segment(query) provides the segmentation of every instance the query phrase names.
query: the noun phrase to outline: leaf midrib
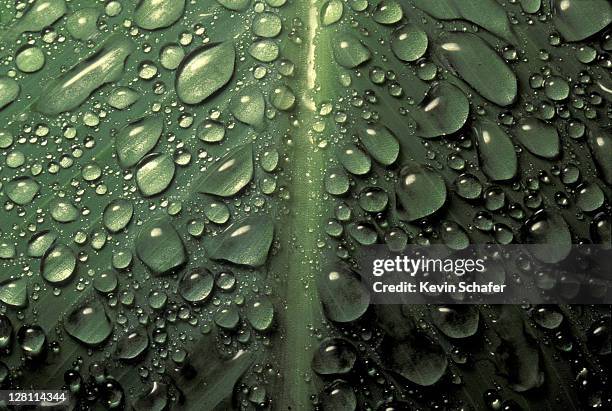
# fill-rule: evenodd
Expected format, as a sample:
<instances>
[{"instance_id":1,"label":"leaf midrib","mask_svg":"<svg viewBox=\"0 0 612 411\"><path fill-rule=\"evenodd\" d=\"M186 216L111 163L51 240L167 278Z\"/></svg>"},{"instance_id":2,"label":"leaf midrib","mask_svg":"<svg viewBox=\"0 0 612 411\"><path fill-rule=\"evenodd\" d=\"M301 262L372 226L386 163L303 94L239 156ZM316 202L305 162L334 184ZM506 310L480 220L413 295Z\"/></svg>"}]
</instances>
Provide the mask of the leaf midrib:
<instances>
[{"instance_id":1,"label":"leaf midrib","mask_svg":"<svg viewBox=\"0 0 612 411\"><path fill-rule=\"evenodd\" d=\"M324 261L323 251L318 245L321 236L325 214L324 201L322 195L327 152L319 148L313 125L317 120L317 106L326 99L321 90L331 89L333 85L325 83L321 62L326 56L325 43L318 15L321 4L320 0L308 0L293 3L284 11L286 16L301 18L304 29L301 45L287 44L287 55L295 63L296 75L288 84L296 94L297 102L295 117L297 123L289 131L292 142L286 153L289 163L287 186L290 194L289 214L281 218L278 227L277 239L281 245L279 252L271 261L271 273L279 279L276 292L278 296L281 336L269 359L283 374L277 383L274 409L283 410L312 408L311 396L315 391L308 382L311 371L310 363L316 340L313 335L313 329L318 327L323 317L316 287L316 279L320 272L319 261Z\"/></svg>"}]
</instances>

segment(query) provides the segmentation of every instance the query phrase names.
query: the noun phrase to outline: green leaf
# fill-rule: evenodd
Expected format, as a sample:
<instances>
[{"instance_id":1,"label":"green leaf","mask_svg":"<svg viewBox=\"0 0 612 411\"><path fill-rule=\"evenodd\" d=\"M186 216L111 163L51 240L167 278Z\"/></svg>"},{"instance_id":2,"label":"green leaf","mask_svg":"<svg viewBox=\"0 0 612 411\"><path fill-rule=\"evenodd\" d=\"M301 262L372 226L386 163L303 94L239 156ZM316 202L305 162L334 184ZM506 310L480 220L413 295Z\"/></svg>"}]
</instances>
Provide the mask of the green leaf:
<instances>
[{"instance_id":1,"label":"green leaf","mask_svg":"<svg viewBox=\"0 0 612 411\"><path fill-rule=\"evenodd\" d=\"M281 410L432 409L586 409L607 404L606 358L609 354L609 311L603 306L436 306L379 304L365 278L371 272L358 261L374 245L401 252L410 244L443 244L457 251L471 244L533 243L534 263L515 270L497 264L480 277L508 281L520 271L537 273L537 289L562 286L565 292L598 293L599 289L572 286L576 266L560 277L549 275L551 264L565 264L573 242L609 244L610 152L609 6L579 7L579 1L415 0L305 0L127 1L38 0L30 2L4 2L1 10L0 127L0 274L0 384L4 387L67 388L77 409L196 410L267 409Z\"/></svg>"}]
</instances>

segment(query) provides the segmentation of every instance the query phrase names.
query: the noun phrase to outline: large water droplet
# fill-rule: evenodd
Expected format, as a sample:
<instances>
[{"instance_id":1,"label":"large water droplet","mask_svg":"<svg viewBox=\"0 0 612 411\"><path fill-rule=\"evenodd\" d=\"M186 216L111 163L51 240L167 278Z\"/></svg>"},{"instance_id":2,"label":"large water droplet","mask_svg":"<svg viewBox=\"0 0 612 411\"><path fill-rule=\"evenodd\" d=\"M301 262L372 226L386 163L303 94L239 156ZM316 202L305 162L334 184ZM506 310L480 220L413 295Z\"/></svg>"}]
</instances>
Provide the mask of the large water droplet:
<instances>
[{"instance_id":1,"label":"large water droplet","mask_svg":"<svg viewBox=\"0 0 612 411\"><path fill-rule=\"evenodd\" d=\"M141 261L152 271L157 274L165 274L182 265L186 262L187 255L181 238L170 222L163 218L150 221L144 226L136 239L136 252Z\"/></svg>"},{"instance_id":2,"label":"large water droplet","mask_svg":"<svg viewBox=\"0 0 612 411\"><path fill-rule=\"evenodd\" d=\"M473 130L476 138L480 162L483 172L490 178L495 181L511 180L516 175L518 166L518 161L514 146L508 135L496 124L489 120L483 119L475 124Z\"/></svg>"},{"instance_id":3,"label":"large water droplet","mask_svg":"<svg viewBox=\"0 0 612 411\"><path fill-rule=\"evenodd\" d=\"M242 265L246 265L255 267L263 265L267 259L268 254L273 238L274 228L273 223L269 217L261 216L252 216L233 223L216 237L210 241L207 248L210 258L218 260L223 260Z\"/></svg>"},{"instance_id":4,"label":"large water droplet","mask_svg":"<svg viewBox=\"0 0 612 411\"><path fill-rule=\"evenodd\" d=\"M27 73L31 73L35 72L39 70L44 66L45 62L45 57L44 53L40 48L36 47L25 47L18 52L15 59L15 63L18 69L23 72Z\"/></svg>"},{"instance_id":5,"label":"large water droplet","mask_svg":"<svg viewBox=\"0 0 612 411\"><path fill-rule=\"evenodd\" d=\"M612 138L610 134L601 129L597 128L598 129L591 129L588 138L588 144L594 159L602 175L603 179L607 184L612 185L612 157L609 152L612 152Z\"/></svg>"},{"instance_id":6,"label":"large water droplet","mask_svg":"<svg viewBox=\"0 0 612 411\"><path fill-rule=\"evenodd\" d=\"M82 103L97 89L106 83L114 81L122 74L125 61L135 48L133 41L116 33L106 41L94 55L82 61L43 91L35 106L38 111L48 115L56 115L62 112L69 111L77 107Z\"/></svg>"},{"instance_id":7,"label":"large water droplet","mask_svg":"<svg viewBox=\"0 0 612 411\"><path fill-rule=\"evenodd\" d=\"M117 342L116 351L116 355L118 359L126 361L132 361L137 359L142 356L149 346L149 338L146 329L139 327L127 333Z\"/></svg>"},{"instance_id":8,"label":"large water droplet","mask_svg":"<svg viewBox=\"0 0 612 411\"><path fill-rule=\"evenodd\" d=\"M556 263L565 259L569 254L571 250L572 240L568 225L561 215L554 213L548 213L544 210L540 210L530 217L525 224L524 228L525 242L535 245L530 247L530 250L535 257L541 261L548 263Z\"/></svg>"},{"instance_id":9,"label":"large water droplet","mask_svg":"<svg viewBox=\"0 0 612 411\"><path fill-rule=\"evenodd\" d=\"M264 12L256 15L253 20L251 28L254 34L261 37L271 38L279 35L281 31L282 27L282 23L280 17L273 13L268 12Z\"/></svg>"},{"instance_id":10,"label":"large water droplet","mask_svg":"<svg viewBox=\"0 0 612 411\"><path fill-rule=\"evenodd\" d=\"M37 258L43 256L47 251L55 242L58 236L55 232L52 232L47 230L43 230L33 235L28 244L27 252L29 256Z\"/></svg>"},{"instance_id":11,"label":"large water droplet","mask_svg":"<svg viewBox=\"0 0 612 411\"><path fill-rule=\"evenodd\" d=\"M494 34L504 39L512 42L514 40L506 9L499 4L496 0L482 0L478 2L471 2L448 0L438 0L434 1L426 0L414 0L414 4L420 9L426 12L437 19L448 20L464 19L482 27Z\"/></svg>"},{"instance_id":12,"label":"large water droplet","mask_svg":"<svg viewBox=\"0 0 612 411\"><path fill-rule=\"evenodd\" d=\"M398 22L402 19L403 15L403 11L401 5L398 1L394 0L381 0L377 5L374 10L372 15L375 21L380 24L389 25L394 24Z\"/></svg>"},{"instance_id":13,"label":"large water droplet","mask_svg":"<svg viewBox=\"0 0 612 411\"><path fill-rule=\"evenodd\" d=\"M98 29L97 25L101 10L96 7L86 7L76 11L69 16L66 21L66 28L72 37L78 40L86 40L92 37L97 33Z\"/></svg>"},{"instance_id":14,"label":"large water droplet","mask_svg":"<svg viewBox=\"0 0 612 411\"><path fill-rule=\"evenodd\" d=\"M138 100L140 96L138 92L128 87L117 87L111 91L107 99L108 104L115 109L122 110L132 105Z\"/></svg>"},{"instance_id":15,"label":"large water droplet","mask_svg":"<svg viewBox=\"0 0 612 411\"><path fill-rule=\"evenodd\" d=\"M591 0L586 8L584 2L575 0L553 0L553 21L559 32L565 40L570 42L583 40L602 30L612 22L612 4L607 0Z\"/></svg>"},{"instance_id":16,"label":"large water droplet","mask_svg":"<svg viewBox=\"0 0 612 411\"><path fill-rule=\"evenodd\" d=\"M250 3L251 0L217 0L217 2L227 9L237 11L242 11L246 9Z\"/></svg>"},{"instance_id":17,"label":"large water droplet","mask_svg":"<svg viewBox=\"0 0 612 411\"><path fill-rule=\"evenodd\" d=\"M344 374L351 371L357 359L357 353L355 347L349 342L341 338L333 338L322 341L315 353L312 362L312 369L318 374L323 375Z\"/></svg>"},{"instance_id":18,"label":"large water droplet","mask_svg":"<svg viewBox=\"0 0 612 411\"><path fill-rule=\"evenodd\" d=\"M370 296L368 291L356 273L342 269L329 272L318 280L318 287L319 293L326 315L330 320L341 323L354 321L361 317L369 307Z\"/></svg>"},{"instance_id":19,"label":"large water droplet","mask_svg":"<svg viewBox=\"0 0 612 411\"><path fill-rule=\"evenodd\" d=\"M209 270L203 267L200 267L185 273L178 284L178 292L185 301L192 303L200 303L206 300L210 295L213 289L214 281L213 276Z\"/></svg>"},{"instance_id":20,"label":"large water droplet","mask_svg":"<svg viewBox=\"0 0 612 411\"><path fill-rule=\"evenodd\" d=\"M175 164L172 158L169 154L153 154L148 157L144 161L138 168L136 175L136 181L139 189L143 196L147 197L156 195L166 190L172 181L175 173Z\"/></svg>"},{"instance_id":21,"label":"large water droplet","mask_svg":"<svg viewBox=\"0 0 612 411\"><path fill-rule=\"evenodd\" d=\"M0 284L0 301L9 306L17 308L23 308L28 305L27 278L18 278L20 279L6 281Z\"/></svg>"},{"instance_id":22,"label":"large water droplet","mask_svg":"<svg viewBox=\"0 0 612 411\"><path fill-rule=\"evenodd\" d=\"M38 0L30 6L23 17L15 24L14 29L18 33L40 31L46 27L51 25L60 18L68 11L64 0Z\"/></svg>"},{"instance_id":23,"label":"large water droplet","mask_svg":"<svg viewBox=\"0 0 612 411\"><path fill-rule=\"evenodd\" d=\"M418 27L414 25L404 25L392 34L391 44L391 48L395 56L400 60L409 62L416 61L424 55L428 46L428 38L426 33Z\"/></svg>"},{"instance_id":24,"label":"large water droplet","mask_svg":"<svg viewBox=\"0 0 612 411\"><path fill-rule=\"evenodd\" d=\"M405 212L406 217L408 221L413 221L430 215L434 213L442 207L446 201L447 193L445 182L441 176L435 171L428 167L414 164L405 167L400 171L397 189L397 196Z\"/></svg>"},{"instance_id":25,"label":"large water droplet","mask_svg":"<svg viewBox=\"0 0 612 411\"><path fill-rule=\"evenodd\" d=\"M141 28L149 30L153 30L170 26L182 16L185 6L185 0L141 0L134 11L134 21Z\"/></svg>"},{"instance_id":26,"label":"large water droplet","mask_svg":"<svg viewBox=\"0 0 612 411\"><path fill-rule=\"evenodd\" d=\"M366 154L354 145L351 144L343 148L338 155L338 159L346 170L352 174L357 175L363 175L368 173L371 168L371 160Z\"/></svg>"},{"instance_id":27,"label":"large water droplet","mask_svg":"<svg viewBox=\"0 0 612 411\"><path fill-rule=\"evenodd\" d=\"M113 330L113 325L107 315L102 304L96 300L92 300L91 302L83 304L72 310L65 318L64 325L67 333L82 343L88 346L96 346L104 342L111 334Z\"/></svg>"},{"instance_id":28,"label":"large water droplet","mask_svg":"<svg viewBox=\"0 0 612 411\"><path fill-rule=\"evenodd\" d=\"M261 127L264 118L265 108L265 102L263 94L256 87L248 87L241 90L236 96L232 97L229 107L230 111L235 118L244 123L256 127Z\"/></svg>"},{"instance_id":29,"label":"large water droplet","mask_svg":"<svg viewBox=\"0 0 612 411\"><path fill-rule=\"evenodd\" d=\"M332 48L334 57L337 63L346 68L354 68L366 62L371 58L371 54L368 48L361 43L359 39L351 34L345 33L340 33L332 38Z\"/></svg>"},{"instance_id":30,"label":"large water droplet","mask_svg":"<svg viewBox=\"0 0 612 411\"><path fill-rule=\"evenodd\" d=\"M431 316L434 324L447 336L453 338L464 338L469 337L475 334L478 328L479 318L479 311L475 306L465 305L457 305L451 306L439 305L431 308Z\"/></svg>"},{"instance_id":31,"label":"large water droplet","mask_svg":"<svg viewBox=\"0 0 612 411\"><path fill-rule=\"evenodd\" d=\"M553 126L549 125L538 119L533 117L522 119L514 133L518 140L528 151L537 156L549 159L557 157L560 153L560 141L557 129Z\"/></svg>"},{"instance_id":32,"label":"large water droplet","mask_svg":"<svg viewBox=\"0 0 612 411\"><path fill-rule=\"evenodd\" d=\"M175 86L178 97L186 104L196 104L205 100L228 83L234 71L235 57L235 51L232 43L226 42L227 43L215 44L199 48L187 55L177 70Z\"/></svg>"},{"instance_id":33,"label":"large water droplet","mask_svg":"<svg viewBox=\"0 0 612 411\"><path fill-rule=\"evenodd\" d=\"M485 42L479 37L473 34L465 33L455 33L451 34L445 34L439 48L455 71L483 97L501 106L511 105L516 99L518 88L517 79L513 72L500 56ZM475 65L474 62L482 62Z\"/></svg>"},{"instance_id":34,"label":"large water droplet","mask_svg":"<svg viewBox=\"0 0 612 411\"><path fill-rule=\"evenodd\" d=\"M155 147L163 131L164 123L163 115L153 115L132 122L124 127L118 132L115 143L116 150L119 163L122 167L131 167L135 165L151 150Z\"/></svg>"},{"instance_id":35,"label":"large water droplet","mask_svg":"<svg viewBox=\"0 0 612 411\"><path fill-rule=\"evenodd\" d=\"M247 310L246 316L249 323L256 331L266 331L271 327L274 317L274 306L268 297L261 297L251 303Z\"/></svg>"},{"instance_id":36,"label":"large water droplet","mask_svg":"<svg viewBox=\"0 0 612 411\"><path fill-rule=\"evenodd\" d=\"M39 185L36 181L29 177L17 177L8 183L5 188L5 192L10 200L19 205L25 205L31 202L39 191Z\"/></svg>"},{"instance_id":37,"label":"large water droplet","mask_svg":"<svg viewBox=\"0 0 612 411\"><path fill-rule=\"evenodd\" d=\"M253 156L251 143L237 147L228 153L215 163L205 170L197 185L197 189L200 193L217 195L223 197L228 197L236 194L242 189L251 181L253 174Z\"/></svg>"},{"instance_id":38,"label":"large water droplet","mask_svg":"<svg viewBox=\"0 0 612 411\"><path fill-rule=\"evenodd\" d=\"M18 83L13 79L9 77L0 77L0 110L14 101L18 96L20 91L20 87Z\"/></svg>"},{"instance_id":39,"label":"large water droplet","mask_svg":"<svg viewBox=\"0 0 612 411\"><path fill-rule=\"evenodd\" d=\"M359 130L359 138L361 142L370 155L378 162L384 165L390 165L395 162L399 154L399 144L396 137L386 127L373 124L371 124Z\"/></svg>"},{"instance_id":40,"label":"large water droplet","mask_svg":"<svg viewBox=\"0 0 612 411\"><path fill-rule=\"evenodd\" d=\"M329 0L321 7L320 14L320 19L323 26L328 26L337 22L342 18L343 12L344 7L342 1L338 0Z\"/></svg>"},{"instance_id":41,"label":"large water droplet","mask_svg":"<svg viewBox=\"0 0 612 411\"><path fill-rule=\"evenodd\" d=\"M62 244L58 244L48 251L44 256L41 263L41 274L45 280L53 284L61 284L68 281L74 274L76 270L77 262L75 254L68 246Z\"/></svg>"},{"instance_id":42,"label":"large water droplet","mask_svg":"<svg viewBox=\"0 0 612 411\"><path fill-rule=\"evenodd\" d=\"M428 386L435 384L442 376L446 370L448 364L446 355L440 345L432 341L428 338L420 334L416 334L405 341L393 341L388 343L385 347L388 354L386 357L391 369L411 381L419 385Z\"/></svg>"},{"instance_id":43,"label":"large water droplet","mask_svg":"<svg viewBox=\"0 0 612 411\"><path fill-rule=\"evenodd\" d=\"M454 133L460 129L465 123L469 114L469 103L467 98L463 92L457 87L447 82L441 82L430 89L425 98L419 105L415 111L411 113L417 124L416 134L421 137L436 137Z\"/></svg>"},{"instance_id":44,"label":"large water droplet","mask_svg":"<svg viewBox=\"0 0 612 411\"><path fill-rule=\"evenodd\" d=\"M134 209L133 204L127 200L119 198L112 201L105 207L103 214L103 223L106 229L113 233L122 230L128 225L132 218Z\"/></svg>"}]
</instances>

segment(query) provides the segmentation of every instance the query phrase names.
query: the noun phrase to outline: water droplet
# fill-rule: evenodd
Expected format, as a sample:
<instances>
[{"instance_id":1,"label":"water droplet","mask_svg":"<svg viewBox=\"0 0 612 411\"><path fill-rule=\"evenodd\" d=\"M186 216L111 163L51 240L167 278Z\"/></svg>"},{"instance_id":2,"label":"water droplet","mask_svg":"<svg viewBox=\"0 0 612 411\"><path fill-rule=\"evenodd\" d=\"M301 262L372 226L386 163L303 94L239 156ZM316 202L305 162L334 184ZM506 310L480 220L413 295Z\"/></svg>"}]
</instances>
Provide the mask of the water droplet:
<instances>
[{"instance_id":1,"label":"water droplet","mask_svg":"<svg viewBox=\"0 0 612 411\"><path fill-rule=\"evenodd\" d=\"M160 64L165 68L169 70L174 70L179 66L185 55L185 53L183 49L180 45L175 43L165 45L160 52Z\"/></svg>"},{"instance_id":2,"label":"water droplet","mask_svg":"<svg viewBox=\"0 0 612 411\"><path fill-rule=\"evenodd\" d=\"M506 106L511 104L516 100L518 88L516 77L510 68L504 61L489 45L476 35L467 33L448 33L443 36L439 49L445 56L450 64L466 82L485 98L501 106ZM474 65L474 61L481 62L487 61L486 65Z\"/></svg>"},{"instance_id":3,"label":"water droplet","mask_svg":"<svg viewBox=\"0 0 612 411\"><path fill-rule=\"evenodd\" d=\"M185 273L178 284L178 292L185 301L192 303L202 303L209 297L213 289L214 282L213 277L210 271L202 266Z\"/></svg>"},{"instance_id":4,"label":"water droplet","mask_svg":"<svg viewBox=\"0 0 612 411\"><path fill-rule=\"evenodd\" d=\"M141 28L149 30L154 30L170 26L182 16L185 6L185 0L141 0L138 4L134 12L134 21Z\"/></svg>"},{"instance_id":5,"label":"water droplet","mask_svg":"<svg viewBox=\"0 0 612 411\"><path fill-rule=\"evenodd\" d=\"M577 196L576 203L578 207L582 210L586 212L590 212L594 211L598 209L604 204L605 200L605 196L602 189L595 183L590 183L579 186L577 190Z\"/></svg>"},{"instance_id":6,"label":"water droplet","mask_svg":"<svg viewBox=\"0 0 612 411\"><path fill-rule=\"evenodd\" d=\"M473 129L476 139L481 166L484 173L490 178L495 181L502 181L509 180L515 177L518 169L518 161L514 146L508 135L496 124L489 120L482 120L477 122Z\"/></svg>"},{"instance_id":7,"label":"water droplet","mask_svg":"<svg viewBox=\"0 0 612 411\"><path fill-rule=\"evenodd\" d=\"M119 232L127 226L132 219L134 208L131 202L127 200L119 198L112 201L105 207L103 214L103 221L104 227L112 233Z\"/></svg>"},{"instance_id":8,"label":"water droplet","mask_svg":"<svg viewBox=\"0 0 612 411\"><path fill-rule=\"evenodd\" d=\"M370 295L358 276L352 272L341 269L336 271L332 271L323 276L318 282L318 287L319 293L326 315L330 320L341 323L355 321L363 315L369 306L370 300Z\"/></svg>"},{"instance_id":9,"label":"water droplet","mask_svg":"<svg viewBox=\"0 0 612 411\"><path fill-rule=\"evenodd\" d=\"M584 7L581 1L571 0L554 0L552 3L554 8L553 17L553 21L559 32L565 40L570 42L583 40L602 30L612 22L612 6L608 0L592 0L588 7Z\"/></svg>"},{"instance_id":10,"label":"water droplet","mask_svg":"<svg viewBox=\"0 0 612 411\"><path fill-rule=\"evenodd\" d=\"M279 16L273 13L268 12L264 12L259 14L254 17L251 27L254 34L261 37L272 38L278 36L280 33L282 28L282 24L281 20Z\"/></svg>"},{"instance_id":11,"label":"water droplet","mask_svg":"<svg viewBox=\"0 0 612 411\"><path fill-rule=\"evenodd\" d=\"M164 120L162 115L153 115L136 120L128 124L119 131L115 140L115 144L118 160L120 165L125 168L134 166L150 151L155 147L163 131L164 125Z\"/></svg>"},{"instance_id":12,"label":"water droplet","mask_svg":"<svg viewBox=\"0 0 612 411\"><path fill-rule=\"evenodd\" d=\"M416 134L421 137L436 137L451 134L459 130L465 123L469 114L469 103L467 98L463 92L457 87L447 82L441 82L431 88L424 100L421 102L415 111L411 113L417 124Z\"/></svg>"},{"instance_id":13,"label":"water droplet","mask_svg":"<svg viewBox=\"0 0 612 411\"><path fill-rule=\"evenodd\" d=\"M70 35L77 40L87 40L95 35L98 30L97 23L101 13L100 9L96 7L86 7L73 12L66 20L66 27Z\"/></svg>"},{"instance_id":14,"label":"water droplet","mask_svg":"<svg viewBox=\"0 0 612 411\"><path fill-rule=\"evenodd\" d=\"M337 22L342 18L343 12L344 7L342 1L338 0L329 0L321 7L320 14L320 19L323 26L328 26L333 24Z\"/></svg>"},{"instance_id":15,"label":"water droplet","mask_svg":"<svg viewBox=\"0 0 612 411\"><path fill-rule=\"evenodd\" d=\"M135 45L131 40L115 33L106 41L94 55L82 61L45 89L36 103L35 108L44 114L51 115L56 115L62 112L69 111L77 107L87 99L96 89L109 82L115 81L122 73L125 60L135 50Z\"/></svg>"},{"instance_id":16,"label":"water droplet","mask_svg":"<svg viewBox=\"0 0 612 411\"><path fill-rule=\"evenodd\" d=\"M136 239L136 252L141 261L152 271L157 274L165 274L184 264L187 258L186 251L179 235L170 222L165 219L154 219L144 226L141 230Z\"/></svg>"},{"instance_id":17,"label":"water droplet","mask_svg":"<svg viewBox=\"0 0 612 411\"><path fill-rule=\"evenodd\" d=\"M27 73L31 73L35 72L39 70L44 66L45 62L45 56L43 52L40 48L36 47L25 47L18 52L15 59L15 63L18 69L23 72Z\"/></svg>"},{"instance_id":18,"label":"water droplet","mask_svg":"<svg viewBox=\"0 0 612 411\"><path fill-rule=\"evenodd\" d=\"M166 190L172 181L175 173L175 165L171 156L167 154L152 154L145 159L138 168L136 175L136 181L139 189L143 196L147 197L156 195Z\"/></svg>"},{"instance_id":19,"label":"water droplet","mask_svg":"<svg viewBox=\"0 0 612 411\"><path fill-rule=\"evenodd\" d=\"M251 216L235 222L209 242L207 249L210 258L217 260L222 260L231 262L237 264L255 267L263 265L267 259L269 250L272 243L274 230L273 223L269 217L259 216Z\"/></svg>"},{"instance_id":20,"label":"water droplet","mask_svg":"<svg viewBox=\"0 0 612 411\"><path fill-rule=\"evenodd\" d=\"M401 6L399 2L395 0L381 0L377 5L374 10L372 15L375 21L380 24L389 25L394 24L398 22L402 19L403 15L403 11Z\"/></svg>"},{"instance_id":21,"label":"water droplet","mask_svg":"<svg viewBox=\"0 0 612 411\"><path fill-rule=\"evenodd\" d=\"M18 308L23 308L28 305L27 278L18 278L20 279L6 281L0 284L0 301L8 306Z\"/></svg>"},{"instance_id":22,"label":"water droplet","mask_svg":"<svg viewBox=\"0 0 612 411\"><path fill-rule=\"evenodd\" d=\"M132 361L138 359L145 353L149 346L149 338L146 329L140 327L128 332L118 340L115 352L118 359L126 361Z\"/></svg>"},{"instance_id":23,"label":"water droplet","mask_svg":"<svg viewBox=\"0 0 612 411\"><path fill-rule=\"evenodd\" d=\"M403 207L408 221L412 221L426 217L434 213L442 207L446 201L447 193L445 182L439 174L429 167L414 164L405 167L400 171L397 189L397 194L399 201Z\"/></svg>"},{"instance_id":24,"label":"water droplet","mask_svg":"<svg viewBox=\"0 0 612 411\"><path fill-rule=\"evenodd\" d=\"M440 345L432 341L428 338L420 334L416 334L405 341L389 341L383 352L389 353L386 359L389 364L391 369L414 383L423 386L430 386L436 383L446 371L448 363L446 355Z\"/></svg>"},{"instance_id":25,"label":"water droplet","mask_svg":"<svg viewBox=\"0 0 612 411\"><path fill-rule=\"evenodd\" d=\"M440 305L430 309L432 321L444 334L451 338L464 338L472 336L477 332L479 320L479 311L475 306L463 305L456 305L452 306L446 305Z\"/></svg>"},{"instance_id":26,"label":"water droplet","mask_svg":"<svg viewBox=\"0 0 612 411\"><path fill-rule=\"evenodd\" d=\"M246 316L249 323L256 331L266 331L271 327L274 317L274 306L268 297L260 297L249 306L246 313Z\"/></svg>"},{"instance_id":27,"label":"water droplet","mask_svg":"<svg viewBox=\"0 0 612 411\"><path fill-rule=\"evenodd\" d=\"M18 33L29 32L35 32L40 31L46 27L50 26L67 12L67 8L64 0L38 0L28 8L25 14L16 24L14 28Z\"/></svg>"},{"instance_id":28,"label":"water droplet","mask_svg":"<svg viewBox=\"0 0 612 411\"><path fill-rule=\"evenodd\" d=\"M6 184L5 190L6 194L10 200L19 205L25 205L31 203L39 190L39 185L36 181L29 177L18 177Z\"/></svg>"},{"instance_id":29,"label":"water droplet","mask_svg":"<svg viewBox=\"0 0 612 411\"><path fill-rule=\"evenodd\" d=\"M416 61L424 55L428 46L428 41L427 34L422 30L416 26L412 25L406 25L393 32L391 40L391 48L395 56L400 60L409 62Z\"/></svg>"},{"instance_id":30,"label":"water droplet","mask_svg":"<svg viewBox=\"0 0 612 411\"><path fill-rule=\"evenodd\" d=\"M205 100L228 83L234 71L235 57L235 51L232 43L226 42L227 43L215 44L198 48L187 55L179 67L176 76L175 88L178 96L185 104L196 104Z\"/></svg>"},{"instance_id":31,"label":"water droplet","mask_svg":"<svg viewBox=\"0 0 612 411\"><path fill-rule=\"evenodd\" d=\"M73 251L68 246L61 244L57 244L44 255L41 264L41 274L45 280L53 284L62 284L70 280L76 271L77 263L76 257Z\"/></svg>"},{"instance_id":32,"label":"water droplet","mask_svg":"<svg viewBox=\"0 0 612 411\"><path fill-rule=\"evenodd\" d=\"M514 133L518 140L528 151L537 156L549 159L557 157L560 153L560 141L558 133L555 127L551 126L536 118L530 117L524 119L519 123L517 128Z\"/></svg>"},{"instance_id":33,"label":"water droplet","mask_svg":"<svg viewBox=\"0 0 612 411\"><path fill-rule=\"evenodd\" d=\"M237 11L242 11L246 9L250 3L250 0L217 0L217 2L227 9Z\"/></svg>"},{"instance_id":34,"label":"water droplet","mask_svg":"<svg viewBox=\"0 0 612 411\"><path fill-rule=\"evenodd\" d=\"M395 162L399 154L399 144L396 137L386 127L372 124L360 129L359 138L361 142L370 155L378 162L384 165L390 165Z\"/></svg>"},{"instance_id":35,"label":"water droplet","mask_svg":"<svg viewBox=\"0 0 612 411\"><path fill-rule=\"evenodd\" d=\"M211 194L223 197L233 196L245 187L251 180L253 176L253 157L251 144L246 144L235 148L224 156L219 160L204 171L197 185L198 192L205 194Z\"/></svg>"},{"instance_id":36,"label":"water droplet","mask_svg":"<svg viewBox=\"0 0 612 411\"><path fill-rule=\"evenodd\" d=\"M64 325L67 333L82 343L88 346L97 346L104 342L111 334L113 330L113 326L102 305L96 300L92 300L91 302L83 304L72 310L65 318Z\"/></svg>"},{"instance_id":37,"label":"water droplet","mask_svg":"<svg viewBox=\"0 0 612 411\"><path fill-rule=\"evenodd\" d=\"M256 87L246 87L238 92L230 101L229 110L236 119L246 124L256 127L261 127L263 123L265 108L265 102L263 94Z\"/></svg>"},{"instance_id":38,"label":"water droplet","mask_svg":"<svg viewBox=\"0 0 612 411\"><path fill-rule=\"evenodd\" d=\"M122 110L130 106L136 102L140 97L138 92L128 87L117 87L110 93L107 99L108 104L115 109Z\"/></svg>"},{"instance_id":39,"label":"water droplet","mask_svg":"<svg viewBox=\"0 0 612 411\"><path fill-rule=\"evenodd\" d=\"M19 94L20 90L20 86L14 79L7 77L0 77L0 110L11 103L16 99Z\"/></svg>"},{"instance_id":40,"label":"water droplet","mask_svg":"<svg viewBox=\"0 0 612 411\"><path fill-rule=\"evenodd\" d=\"M571 250L572 240L569 228L562 216L555 213L548 213L543 210L539 210L530 217L526 222L523 228L526 242L530 244L535 244L529 249L538 260L548 263L556 263L565 259L569 254Z\"/></svg>"},{"instance_id":41,"label":"water droplet","mask_svg":"<svg viewBox=\"0 0 612 411\"><path fill-rule=\"evenodd\" d=\"M353 145L350 145L343 148L340 152L338 158L341 163L346 170L351 173L357 175L362 175L366 174L370 171L371 165L371 161L369 157L364 153L360 149Z\"/></svg>"},{"instance_id":42,"label":"water droplet","mask_svg":"<svg viewBox=\"0 0 612 411\"><path fill-rule=\"evenodd\" d=\"M371 58L371 54L368 48L362 44L358 38L348 33L340 33L332 38L332 47L334 58L338 64L346 68L354 68L366 62Z\"/></svg>"}]
</instances>

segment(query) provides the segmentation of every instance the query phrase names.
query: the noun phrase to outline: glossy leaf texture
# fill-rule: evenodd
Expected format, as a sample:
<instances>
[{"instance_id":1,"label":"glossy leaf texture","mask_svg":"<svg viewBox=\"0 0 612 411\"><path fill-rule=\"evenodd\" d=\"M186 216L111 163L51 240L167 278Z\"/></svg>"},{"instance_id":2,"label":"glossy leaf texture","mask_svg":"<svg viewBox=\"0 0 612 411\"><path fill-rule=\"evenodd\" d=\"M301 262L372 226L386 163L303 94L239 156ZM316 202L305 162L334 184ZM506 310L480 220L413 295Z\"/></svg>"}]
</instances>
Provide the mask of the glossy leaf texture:
<instances>
[{"instance_id":1,"label":"glossy leaf texture","mask_svg":"<svg viewBox=\"0 0 612 411\"><path fill-rule=\"evenodd\" d=\"M610 308L606 306L375 306L355 260L373 243L401 251L407 244L445 244L456 250L470 244L553 243L536 251L538 261L551 265L566 258L572 243L610 243L612 69L609 1L581 0L282 0L136 1L37 0L5 3L0 11L0 349L0 388L66 389L76 409L201 410L452 410L609 409ZM543 271L538 273L540 287L575 287Z\"/></svg>"}]
</instances>

